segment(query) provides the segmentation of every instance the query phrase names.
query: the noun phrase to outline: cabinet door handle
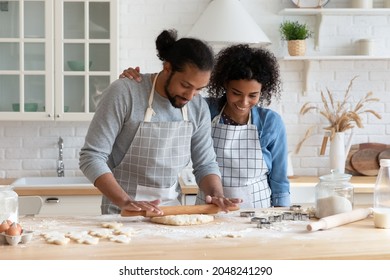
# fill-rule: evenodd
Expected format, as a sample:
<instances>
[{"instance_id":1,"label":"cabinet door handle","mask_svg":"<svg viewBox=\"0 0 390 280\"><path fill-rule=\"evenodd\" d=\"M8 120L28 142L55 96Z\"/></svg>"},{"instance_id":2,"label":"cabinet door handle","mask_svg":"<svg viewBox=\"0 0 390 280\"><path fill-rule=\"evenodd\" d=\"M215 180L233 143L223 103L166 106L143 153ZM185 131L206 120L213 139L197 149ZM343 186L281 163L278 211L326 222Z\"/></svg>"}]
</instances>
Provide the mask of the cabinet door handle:
<instances>
[{"instance_id":1,"label":"cabinet door handle","mask_svg":"<svg viewBox=\"0 0 390 280\"><path fill-rule=\"evenodd\" d=\"M45 202L46 203L59 203L60 202L59 198L54 197L50 197L46 199Z\"/></svg>"}]
</instances>

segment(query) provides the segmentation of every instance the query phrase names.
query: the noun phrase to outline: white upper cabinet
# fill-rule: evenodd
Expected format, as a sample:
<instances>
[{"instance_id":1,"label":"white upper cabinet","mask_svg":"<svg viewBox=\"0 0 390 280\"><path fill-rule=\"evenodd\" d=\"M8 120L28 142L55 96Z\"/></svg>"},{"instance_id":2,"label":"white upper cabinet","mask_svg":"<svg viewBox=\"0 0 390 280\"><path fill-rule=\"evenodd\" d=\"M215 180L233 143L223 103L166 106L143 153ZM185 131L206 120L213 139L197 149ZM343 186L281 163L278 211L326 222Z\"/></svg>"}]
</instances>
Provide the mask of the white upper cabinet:
<instances>
[{"instance_id":1,"label":"white upper cabinet","mask_svg":"<svg viewBox=\"0 0 390 280\"><path fill-rule=\"evenodd\" d=\"M91 119L102 92L110 83L118 77L117 70L117 0L70 0L12 0L0 2L0 26L5 27L0 29L0 120L59 120L86 121Z\"/></svg>"}]
</instances>

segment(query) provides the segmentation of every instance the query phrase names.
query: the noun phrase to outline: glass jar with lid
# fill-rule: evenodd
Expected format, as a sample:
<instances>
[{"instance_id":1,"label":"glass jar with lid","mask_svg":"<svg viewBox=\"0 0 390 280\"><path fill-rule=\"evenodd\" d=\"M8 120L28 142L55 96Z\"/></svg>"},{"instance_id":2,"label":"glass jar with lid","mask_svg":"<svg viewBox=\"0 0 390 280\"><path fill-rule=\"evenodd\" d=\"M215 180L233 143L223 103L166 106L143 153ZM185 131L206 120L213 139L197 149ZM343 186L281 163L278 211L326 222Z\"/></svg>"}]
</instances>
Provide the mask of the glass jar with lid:
<instances>
[{"instance_id":1,"label":"glass jar with lid","mask_svg":"<svg viewBox=\"0 0 390 280\"><path fill-rule=\"evenodd\" d=\"M0 185L0 223L5 220L9 220L13 222L18 222L18 194L13 190L13 186L7 185Z\"/></svg>"},{"instance_id":2,"label":"glass jar with lid","mask_svg":"<svg viewBox=\"0 0 390 280\"><path fill-rule=\"evenodd\" d=\"M353 185L349 182L352 176L353 175L348 174L333 172L330 174L319 177L320 181L316 186L315 190L316 204L316 217L321 218L345 212L351 211L353 208L353 192L354 194Z\"/></svg>"}]
</instances>

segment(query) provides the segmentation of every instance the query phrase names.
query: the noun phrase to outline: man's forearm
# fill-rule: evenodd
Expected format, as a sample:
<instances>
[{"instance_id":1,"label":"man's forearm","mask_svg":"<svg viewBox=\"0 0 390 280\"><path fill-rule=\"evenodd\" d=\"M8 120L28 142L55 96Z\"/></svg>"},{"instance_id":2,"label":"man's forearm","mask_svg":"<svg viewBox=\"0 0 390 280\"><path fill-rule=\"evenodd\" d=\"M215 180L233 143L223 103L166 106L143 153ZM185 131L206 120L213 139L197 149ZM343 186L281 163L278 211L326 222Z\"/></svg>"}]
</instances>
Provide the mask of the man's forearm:
<instances>
[{"instance_id":1,"label":"man's forearm","mask_svg":"<svg viewBox=\"0 0 390 280\"><path fill-rule=\"evenodd\" d=\"M131 200L129 196L121 187L116 180L112 173L105 173L97 178L94 184L100 191L116 205L121 208L125 205Z\"/></svg>"}]
</instances>

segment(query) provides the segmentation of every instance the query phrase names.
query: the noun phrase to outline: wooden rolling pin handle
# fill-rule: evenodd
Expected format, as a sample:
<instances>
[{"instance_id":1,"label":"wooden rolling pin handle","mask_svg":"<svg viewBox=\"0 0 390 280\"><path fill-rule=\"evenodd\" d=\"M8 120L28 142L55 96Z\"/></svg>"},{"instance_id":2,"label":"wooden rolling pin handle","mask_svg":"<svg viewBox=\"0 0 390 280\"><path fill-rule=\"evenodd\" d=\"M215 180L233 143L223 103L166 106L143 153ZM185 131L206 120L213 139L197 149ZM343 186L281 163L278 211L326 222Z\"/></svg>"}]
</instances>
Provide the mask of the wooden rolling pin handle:
<instances>
[{"instance_id":1,"label":"wooden rolling pin handle","mask_svg":"<svg viewBox=\"0 0 390 280\"><path fill-rule=\"evenodd\" d=\"M205 205L171 206L161 206L160 209L164 212L163 216L171 215L188 214L215 214L222 210L217 206L213 204L205 204ZM121 213L122 216L139 216L150 217L161 216L153 212L141 211L132 211L122 210ZM235 207L228 207L228 210L231 211L239 210L239 206Z\"/></svg>"},{"instance_id":2,"label":"wooden rolling pin handle","mask_svg":"<svg viewBox=\"0 0 390 280\"><path fill-rule=\"evenodd\" d=\"M333 228L342 225L346 224L367 218L368 216L372 214L372 209L370 208L367 208L363 209L358 209L347 212L334 215L322 218L319 221L311 223L307 225L307 230L310 231L316 231L320 230Z\"/></svg>"}]
</instances>

